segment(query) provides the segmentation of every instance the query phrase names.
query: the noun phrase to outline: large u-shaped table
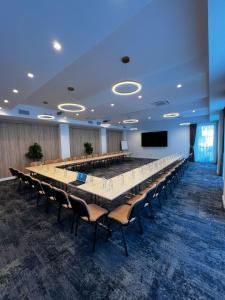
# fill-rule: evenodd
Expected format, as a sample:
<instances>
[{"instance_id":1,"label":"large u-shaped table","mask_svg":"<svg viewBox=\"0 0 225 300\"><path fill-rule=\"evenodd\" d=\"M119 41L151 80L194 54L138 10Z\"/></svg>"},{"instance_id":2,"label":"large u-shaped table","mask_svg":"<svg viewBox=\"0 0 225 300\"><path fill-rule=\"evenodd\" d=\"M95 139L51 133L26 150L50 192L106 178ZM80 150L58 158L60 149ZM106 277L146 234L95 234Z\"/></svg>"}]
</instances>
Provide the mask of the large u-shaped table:
<instances>
[{"instance_id":1,"label":"large u-shaped table","mask_svg":"<svg viewBox=\"0 0 225 300\"><path fill-rule=\"evenodd\" d=\"M31 172L53 180L66 185L66 186L74 189L78 189L111 201L126 193L146 180L182 158L180 155L171 155L147 164L119 175L107 180L107 179L97 177L90 175L87 176L86 183L76 186L71 184L76 180L77 172L67 170L62 168L62 166L73 165L80 164L81 162L85 162L94 160L99 158L92 157L94 158L81 159L72 161L68 161L64 163L55 163L51 164L32 167L27 167L26 169ZM105 157L106 158L115 157L121 155L121 153L119 154L101 156L101 158ZM122 156L128 156L131 154L126 152Z\"/></svg>"}]
</instances>

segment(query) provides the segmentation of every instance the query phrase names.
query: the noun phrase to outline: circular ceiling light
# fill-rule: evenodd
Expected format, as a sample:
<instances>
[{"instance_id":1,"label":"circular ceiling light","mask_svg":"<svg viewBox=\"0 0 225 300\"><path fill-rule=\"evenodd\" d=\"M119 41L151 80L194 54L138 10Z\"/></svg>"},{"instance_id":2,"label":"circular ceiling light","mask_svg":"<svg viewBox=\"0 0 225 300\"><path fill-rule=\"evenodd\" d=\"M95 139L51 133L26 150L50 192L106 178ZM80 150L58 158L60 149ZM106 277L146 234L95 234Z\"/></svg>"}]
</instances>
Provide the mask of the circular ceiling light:
<instances>
[{"instance_id":1,"label":"circular ceiling light","mask_svg":"<svg viewBox=\"0 0 225 300\"><path fill-rule=\"evenodd\" d=\"M29 72L28 74L27 72L27 76L30 78L34 78L34 74Z\"/></svg>"},{"instance_id":2,"label":"circular ceiling light","mask_svg":"<svg viewBox=\"0 0 225 300\"><path fill-rule=\"evenodd\" d=\"M4 102L5 103L9 103L9 100L5 99Z\"/></svg>"},{"instance_id":3,"label":"circular ceiling light","mask_svg":"<svg viewBox=\"0 0 225 300\"><path fill-rule=\"evenodd\" d=\"M16 89L11 90L13 91L13 93L17 94L18 92L18 90Z\"/></svg>"},{"instance_id":4,"label":"circular ceiling light","mask_svg":"<svg viewBox=\"0 0 225 300\"><path fill-rule=\"evenodd\" d=\"M94 109L91 109L91 112L94 112Z\"/></svg>"},{"instance_id":5,"label":"circular ceiling light","mask_svg":"<svg viewBox=\"0 0 225 300\"><path fill-rule=\"evenodd\" d=\"M193 113L195 113L195 110L192 110Z\"/></svg>"},{"instance_id":6,"label":"circular ceiling light","mask_svg":"<svg viewBox=\"0 0 225 300\"><path fill-rule=\"evenodd\" d=\"M138 123L140 121L137 119L126 119L128 120L123 120L123 123L128 124Z\"/></svg>"},{"instance_id":7,"label":"circular ceiling light","mask_svg":"<svg viewBox=\"0 0 225 300\"><path fill-rule=\"evenodd\" d=\"M177 84L177 86L178 90L180 88L182 88L182 84Z\"/></svg>"},{"instance_id":8,"label":"circular ceiling light","mask_svg":"<svg viewBox=\"0 0 225 300\"><path fill-rule=\"evenodd\" d=\"M64 103L59 105L58 104L58 108L63 111L68 112L70 112L75 113L85 111L85 107L79 104L71 103Z\"/></svg>"},{"instance_id":9,"label":"circular ceiling light","mask_svg":"<svg viewBox=\"0 0 225 300\"><path fill-rule=\"evenodd\" d=\"M166 113L168 114L164 114L163 117L166 118L174 118L179 116L181 114L177 113Z\"/></svg>"},{"instance_id":10,"label":"circular ceiling light","mask_svg":"<svg viewBox=\"0 0 225 300\"><path fill-rule=\"evenodd\" d=\"M2 108L3 107L0 107L0 111Z\"/></svg>"},{"instance_id":11,"label":"circular ceiling light","mask_svg":"<svg viewBox=\"0 0 225 300\"><path fill-rule=\"evenodd\" d=\"M57 51L61 51L62 49L62 45L56 40L55 39L52 43L53 48Z\"/></svg>"},{"instance_id":12,"label":"circular ceiling light","mask_svg":"<svg viewBox=\"0 0 225 300\"><path fill-rule=\"evenodd\" d=\"M38 119L49 120L51 120L55 118L54 116L46 114L41 114L43 115L38 115Z\"/></svg>"},{"instance_id":13,"label":"circular ceiling light","mask_svg":"<svg viewBox=\"0 0 225 300\"><path fill-rule=\"evenodd\" d=\"M138 98L141 99L142 99L142 95L139 95Z\"/></svg>"},{"instance_id":14,"label":"circular ceiling light","mask_svg":"<svg viewBox=\"0 0 225 300\"><path fill-rule=\"evenodd\" d=\"M126 81L122 81L118 82L112 86L112 91L114 94L121 95L131 95L137 93L142 89L142 85L139 82L131 80L124 80Z\"/></svg>"},{"instance_id":15,"label":"circular ceiling light","mask_svg":"<svg viewBox=\"0 0 225 300\"><path fill-rule=\"evenodd\" d=\"M183 126L187 126L191 124L192 123L187 122L185 123L181 123L178 125Z\"/></svg>"}]
</instances>

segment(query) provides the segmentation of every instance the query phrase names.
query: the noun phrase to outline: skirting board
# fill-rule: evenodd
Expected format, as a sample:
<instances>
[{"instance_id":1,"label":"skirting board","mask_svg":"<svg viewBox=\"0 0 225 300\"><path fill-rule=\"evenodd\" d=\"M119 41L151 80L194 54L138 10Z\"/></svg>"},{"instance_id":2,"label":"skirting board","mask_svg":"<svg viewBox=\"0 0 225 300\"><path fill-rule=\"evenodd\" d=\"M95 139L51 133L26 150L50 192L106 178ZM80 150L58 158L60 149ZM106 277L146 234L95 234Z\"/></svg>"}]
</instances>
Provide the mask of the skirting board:
<instances>
[{"instance_id":1,"label":"skirting board","mask_svg":"<svg viewBox=\"0 0 225 300\"><path fill-rule=\"evenodd\" d=\"M13 175L12 177L0 178L0 182L1 182L14 179L15 177Z\"/></svg>"}]
</instances>

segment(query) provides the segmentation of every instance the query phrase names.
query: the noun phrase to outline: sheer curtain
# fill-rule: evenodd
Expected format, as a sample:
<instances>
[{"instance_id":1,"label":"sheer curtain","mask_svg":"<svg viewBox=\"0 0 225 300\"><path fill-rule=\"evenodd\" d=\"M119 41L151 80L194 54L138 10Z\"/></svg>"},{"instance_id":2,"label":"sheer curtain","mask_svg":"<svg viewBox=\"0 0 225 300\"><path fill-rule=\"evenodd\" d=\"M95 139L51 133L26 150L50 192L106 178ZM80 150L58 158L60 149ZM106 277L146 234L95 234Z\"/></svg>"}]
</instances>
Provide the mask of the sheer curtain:
<instances>
[{"instance_id":1,"label":"sheer curtain","mask_svg":"<svg viewBox=\"0 0 225 300\"><path fill-rule=\"evenodd\" d=\"M216 125L214 124L203 124L201 125L197 125L197 129L195 143L194 147L195 157L195 161L198 162L210 162L215 163L216 161Z\"/></svg>"}]
</instances>

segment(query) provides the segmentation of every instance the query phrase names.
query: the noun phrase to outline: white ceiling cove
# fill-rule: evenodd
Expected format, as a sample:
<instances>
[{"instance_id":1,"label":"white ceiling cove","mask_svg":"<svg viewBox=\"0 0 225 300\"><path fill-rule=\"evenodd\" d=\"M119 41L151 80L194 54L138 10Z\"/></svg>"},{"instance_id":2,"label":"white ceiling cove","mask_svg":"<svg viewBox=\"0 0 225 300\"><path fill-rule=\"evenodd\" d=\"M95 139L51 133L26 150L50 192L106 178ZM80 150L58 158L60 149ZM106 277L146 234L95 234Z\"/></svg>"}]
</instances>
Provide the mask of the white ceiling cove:
<instances>
[{"instance_id":1,"label":"white ceiling cove","mask_svg":"<svg viewBox=\"0 0 225 300\"><path fill-rule=\"evenodd\" d=\"M30 105L40 107L43 113L50 109L56 113L58 105L65 102L77 103L85 106L86 110L77 116L66 113L80 120L101 120L108 119L113 125L127 118L136 118L142 123L160 121L164 113L179 112L181 118L189 119L209 115L210 87L208 44L208 0L173 0L169 1L161 0L101 0L95 1L85 0L49 1L8 0L1 3L0 22L1 47L0 52L0 106L5 108L4 99L10 100L6 107L12 109L17 105ZM128 96L121 96L113 94L111 90L112 85L118 81L128 79L139 81L142 85L141 93ZM58 40L62 46L62 51L56 52L52 47L52 40ZM122 64L120 58L127 54L130 58L130 63L126 65ZM32 80L26 76L29 71L36 76ZM156 106L157 101L168 102L164 105ZM75 89L72 93L66 89L70 85ZM13 94L11 89L19 89L19 94ZM182 83L182 88L177 88L178 83ZM137 95L143 95L140 100ZM49 104L42 104L45 100Z\"/></svg>"}]
</instances>

